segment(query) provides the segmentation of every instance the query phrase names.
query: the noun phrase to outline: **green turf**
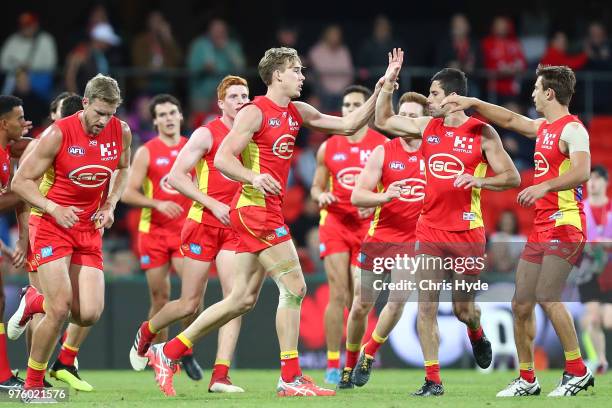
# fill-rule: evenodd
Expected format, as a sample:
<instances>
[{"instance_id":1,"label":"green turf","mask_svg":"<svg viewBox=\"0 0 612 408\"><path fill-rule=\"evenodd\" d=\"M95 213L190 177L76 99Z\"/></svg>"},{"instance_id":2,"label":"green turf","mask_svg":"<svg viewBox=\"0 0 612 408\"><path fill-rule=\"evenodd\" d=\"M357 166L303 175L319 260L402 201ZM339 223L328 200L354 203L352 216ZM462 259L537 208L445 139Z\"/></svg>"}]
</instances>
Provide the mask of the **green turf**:
<instances>
[{"instance_id":1,"label":"green turf","mask_svg":"<svg viewBox=\"0 0 612 408\"><path fill-rule=\"evenodd\" d=\"M231 370L232 382L247 389L244 394L211 394L207 392L208 378L198 383L189 380L183 372L175 378L176 398L167 398L161 393L154 382L153 373L149 370L140 373L129 371L82 371L81 375L95 387L94 393L78 393L70 390L70 406L102 407L107 406L145 407L150 408L163 406L172 407L194 406L201 407L258 407L279 406L292 407L297 406L340 407L344 408L363 407L377 408L388 407L467 407L474 408L486 406L512 407L516 406L557 408L562 407L612 407L612 374L597 377L595 391L591 388L587 393L573 398L552 399L545 396L556 385L561 371L538 372L539 381L543 388L543 395L534 397L503 399L495 398L495 394L513 378L514 372L497 372L493 374L483 374L469 370L441 370L446 393L443 397L421 399L409 396L423 383L423 372L419 370L386 370L380 369L373 372L370 382L364 387L338 393L336 397L314 398L278 398L274 391L278 375L277 370ZM318 382L322 382L323 371L307 372ZM208 370L205 375L211 375Z\"/></svg>"}]
</instances>

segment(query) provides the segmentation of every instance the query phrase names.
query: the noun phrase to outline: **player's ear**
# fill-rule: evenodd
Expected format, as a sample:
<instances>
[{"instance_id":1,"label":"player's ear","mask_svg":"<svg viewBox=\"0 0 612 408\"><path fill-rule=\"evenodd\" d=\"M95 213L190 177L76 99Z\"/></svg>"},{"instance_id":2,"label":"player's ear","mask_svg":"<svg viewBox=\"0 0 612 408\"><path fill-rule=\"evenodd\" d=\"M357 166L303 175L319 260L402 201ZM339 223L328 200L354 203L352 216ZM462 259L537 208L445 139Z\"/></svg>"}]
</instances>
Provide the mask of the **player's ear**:
<instances>
[{"instance_id":1,"label":"player's ear","mask_svg":"<svg viewBox=\"0 0 612 408\"><path fill-rule=\"evenodd\" d=\"M222 110L223 110L224 104L223 100L219 100L221 99L217 100L217 104L219 109Z\"/></svg>"},{"instance_id":2,"label":"player's ear","mask_svg":"<svg viewBox=\"0 0 612 408\"><path fill-rule=\"evenodd\" d=\"M89 98L85 97L83 97L82 102L83 108L86 108L89 104Z\"/></svg>"}]
</instances>

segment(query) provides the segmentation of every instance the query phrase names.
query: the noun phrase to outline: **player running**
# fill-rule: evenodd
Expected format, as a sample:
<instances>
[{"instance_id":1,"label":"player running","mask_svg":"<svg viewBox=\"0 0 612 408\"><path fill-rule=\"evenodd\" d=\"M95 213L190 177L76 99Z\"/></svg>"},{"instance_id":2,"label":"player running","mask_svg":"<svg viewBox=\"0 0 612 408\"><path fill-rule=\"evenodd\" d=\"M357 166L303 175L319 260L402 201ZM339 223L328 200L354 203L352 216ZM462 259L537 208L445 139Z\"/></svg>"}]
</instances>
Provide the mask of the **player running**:
<instances>
[{"instance_id":1,"label":"player running","mask_svg":"<svg viewBox=\"0 0 612 408\"><path fill-rule=\"evenodd\" d=\"M485 189L498 191L518 186L521 179L512 161L503 148L498 133L490 126L465 114L463 110L449 112L449 107L442 108L441 103L446 95L467 93L467 79L461 70L444 68L432 77L428 99L430 117L410 118L393 114L391 101L395 83L402 65L403 53L400 49L389 55L389 67L385 75L385 83L377 101L376 112L376 123L378 127L398 136L423 138L421 151L425 160L426 185L423 209L416 226L417 254L421 255L422 261L416 273L419 289L419 303L417 328L424 358L426 375L424 384L413 396L443 395L438 356L439 338L437 319L439 296L439 283L446 279L471 283L476 282L484 263L485 234L480 207L480 190ZM484 368L491 364L492 354L490 342L485 338L480 321L480 311L474 302L475 290L468 293L454 284L453 297L453 310L458 319L466 324L477 364ZM442 267L443 258L452 259L454 266L456 258L473 259L461 271L455 266L455 273ZM496 176L485 177L488 163ZM421 291L421 281L427 290Z\"/></svg>"},{"instance_id":2,"label":"player running","mask_svg":"<svg viewBox=\"0 0 612 408\"><path fill-rule=\"evenodd\" d=\"M141 268L145 271L151 299L149 318L156 314L169 301L170 291L170 267L174 269L181 278L183 274L183 256L180 250L181 244L181 231L191 203L190 199L181 194L169 184L170 171L183 147L187 142L187 138L181 136L182 111L180 103L175 97L167 94L159 94L152 98L149 107L154 126L159 134L137 150L132 161L126 189L123 194L122 201L129 205L142 208L139 222L138 247ZM183 357L181 362L189 377L194 380L202 380L202 371L193 354L189 353ZM158 343L168 341L168 327L158 330L155 339ZM191 321L188 316L183 322L185 328Z\"/></svg>"},{"instance_id":3,"label":"player running","mask_svg":"<svg viewBox=\"0 0 612 408\"><path fill-rule=\"evenodd\" d=\"M170 183L178 191L194 201L183 227L181 237L182 244L181 249L184 255L181 298L168 303L148 321L141 325L130 353L130 360L134 369L141 370L146 367L147 359L146 355L157 332L182 318L192 316L198 311L206 286L211 263L215 260L224 297L228 296L231 291L235 269L235 252L237 240L229 224L229 206L240 184L225 177L214 165L214 157L224 139L232 127L238 110L250 100L247 80L236 76L227 76L220 83L217 90L218 103L222 116L196 130L178 156L170 174ZM229 375L229 369L239 334L241 321L239 317L220 327L216 359L209 386L209 392L244 392L242 388L232 384ZM191 174L195 167L199 185L194 185ZM172 388L161 388L171 394Z\"/></svg>"},{"instance_id":4,"label":"player running","mask_svg":"<svg viewBox=\"0 0 612 408\"><path fill-rule=\"evenodd\" d=\"M32 205L39 218L35 233L30 232L30 242L37 266L39 281L46 297L29 290L24 295L17 311L12 318L19 322L26 322L34 313L46 313L34 332L25 385L26 388L41 388L47 364L57 337L68 315L81 326L92 326L101 315L104 304L104 287L100 228L109 228L114 220L113 211L125 186L129 164L131 136L129 127L113 115L121 101L119 88L115 79L99 74L88 82L83 100L84 110L52 125L42 135L38 144L17 171L12 186L15 192ZM10 329L24 331L25 325L17 324ZM107 190L112 175L114 182L111 189ZM37 180L44 175L39 191Z\"/></svg>"},{"instance_id":5,"label":"player running","mask_svg":"<svg viewBox=\"0 0 612 408\"><path fill-rule=\"evenodd\" d=\"M532 95L536 110L545 117L534 120L512 112L504 108L472 98L450 96L442 103L452 106L451 110L473 108L479 113L496 124L535 140L536 146L534 156L535 168L534 185L521 191L517 199L521 206L535 205L534 229L529 238L518 265L516 276L516 287L512 305L514 318L514 334L520 366L520 376L496 395L500 397L536 395L542 392L534 371L535 303L540 305L555 329L565 353L565 369L559 384L548 396L572 396L594 385L594 377L583 361L572 316L560 299L567 278L573 266L578 263L585 243L586 224L582 201L583 195L583 183L589 179L590 173L589 135L577 116L569 114L569 104L574 91L576 80L574 72L566 66L539 66L536 72L537 77Z\"/></svg>"},{"instance_id":6,"label":"player running","mask_svg":"<svg viewBox=\"0 0 612 408\"><path fill-rule=\"evenodd\" d=\"M329 286L329 301L325 310L325 327L328 363L325 378L325 383L336 384L340 381L340 348L343 332L344 310L346 306L350 308L353 290L352 278L362 240L368 230L372 213L371 209L359 209L350 203L350 197L356 181L373 149L387 141L386 137L366 125L351 136L334 135L322 143L317 153L317 166L310 195L321 207L319 228L320 244L320 255L323 260ZM345 116L362 106L372 93L369 89L362 86L354 85L344 90L341 115Z\"/></svg>"},{"instance_id":7,"label":"player running","mask_svg":"<svg viewBox=\"0 0 612 408\"><path fill-rule=\"evenodd\" d=\"M414 255L415 230L418 217L422 208L425 182L424 177L425 166L420 150L421 140L397 137L383 145L376 147L369 159L352 193L351 200L354 205L365 207L376 208L372 222L363 240L360 268L354 273L354 282L355 292L347 323L346 355L345 363L338 389L352 389L355 385L362 386L368 381L375 355L401 317L408 293L393 293L380 313L376 327L360 356L361 342L367 327L367 317L374 305L375 300L372 287L375 276L372 272L372 260L374 256L394 257L399 254ZM414 92L406 92L399 100L399 115L415 118L424 116L427 106L427 97ZM403 274L395 272L391 276L396 277Z\"/></svg>"},{"instance_id":8,"label":"player running","mask_svg":"<svg viewBox=\"0 0 612 408\"><path fill-rule=\"evenodd\" d=\"M234 318L247 312L254 307L266 274L270 274L279 287L279 305L276 316L276 326L281 353L281 376L278 381L277 392L279 396L324 396L335 395L335 391L317 387L309 377L302 375L297 352L301 304L306 292L305 282L288 227L284 222L281 209L296 137L301 125L324 132L351 135L364 126L372 115L380 85L362 107L343 117L324 115L308 104L290 101L300 96L303 83L302 65L296 50L282 47L269 49L259 63L260 76L268 88L266 95L258 97L250 104L243 107L236 117L234 125L216 154L214 165L225 175L240 182L241 186L232 202L230 214L231 225L239 240L235 258L234 286L228 297L204 310L192 325L165 345L153 345L147 354L155 370L158 383L167 394L173 394L172 377L176 369L175 363L196 340Z\"/></svg>"}]
</instances>

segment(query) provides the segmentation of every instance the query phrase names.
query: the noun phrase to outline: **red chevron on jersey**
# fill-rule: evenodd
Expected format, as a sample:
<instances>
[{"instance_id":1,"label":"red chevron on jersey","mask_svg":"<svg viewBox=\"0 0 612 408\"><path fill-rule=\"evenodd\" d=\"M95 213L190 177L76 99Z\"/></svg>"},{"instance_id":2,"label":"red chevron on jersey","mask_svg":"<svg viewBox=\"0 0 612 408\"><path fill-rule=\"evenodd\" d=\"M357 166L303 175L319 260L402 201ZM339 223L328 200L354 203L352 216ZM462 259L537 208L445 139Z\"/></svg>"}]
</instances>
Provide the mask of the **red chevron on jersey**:
<instances>
[{"instance_id":1,"label":"red chevron on jersey","mask_svg":"<svg viewBox=\"0 0 612 408\"><path fill-rule=\"evenodd\" d=\"M143 186L143 192L146 197L156 200L167 201L173 201L183 207L185 212L183 216L172 219L155 209L151 208L142 208L139 226L139 231L143 233L171 233L179 235L188 210L191 204L191 200L181 194L177 191L168 183L169 173L180 151L186 143L187 139L181 136L178 143L173 146L169 146L158 136L147 142L144 146L149 152L149 164Z\"/></svg>"},{"instance_id":2,"label":"red chevron on jersey","mask_svg":"<svg viewBox=\"0 0 612 408\"><path fill-rule=\"evenodd\" d=\"M581 185L572 189L558 192L550 192L535 202L535 213L534 230L541 231L564 225L570 225L585 233L586 227L585 215L583 209L583 186ZM582 123L577 116L567 115L551 123L544 121L538 130L534 158L535 168L534 183L539 184L558 177L569 171L571 165L569 156L561 152L559 145L560 138L565 125L572 123Z\"/></svg>"},{"instance_id":3,"label":"red chevron on jersey","mask_svg":"<svg viewBox=\"0 0 612 408\"><path fill-rule=\"evenodd\" d=\"M480 205L480 188L467 189L454 187L454 181L457 176L464 173L479 177L484 177L487 167L486 162L481 150L481 133L485 124L477 119L471 117L459 127L449 127L444 125L444 118L433 118L428 124L423 134L421 150L425 160L426 178L425 197L420 222L429 227L449 231L462 231L482 227L483 223Z\"/></svg>"}]
</instances>

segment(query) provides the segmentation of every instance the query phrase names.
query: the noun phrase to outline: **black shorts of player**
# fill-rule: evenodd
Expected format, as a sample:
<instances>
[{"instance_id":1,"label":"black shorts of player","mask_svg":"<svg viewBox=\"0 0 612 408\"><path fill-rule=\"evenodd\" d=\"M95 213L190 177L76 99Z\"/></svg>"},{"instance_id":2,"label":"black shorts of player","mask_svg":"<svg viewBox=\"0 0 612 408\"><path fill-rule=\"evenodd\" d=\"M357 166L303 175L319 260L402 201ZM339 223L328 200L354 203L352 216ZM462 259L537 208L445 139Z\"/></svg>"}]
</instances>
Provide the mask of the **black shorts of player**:
<instances>
[{"instance_id":1,"label":"black shorts of player","mask_svg":"<svg viewBox=\"0 0 612 408\"><path fill-rule=\"evenodd\" d=\"M612 304L612 290L608 291L602 291L599 284L598 279L598 275L594 275L588 282L578 285L580 297L582 303L593 302L608 303Z\"/></svg>"}]
</instances>

